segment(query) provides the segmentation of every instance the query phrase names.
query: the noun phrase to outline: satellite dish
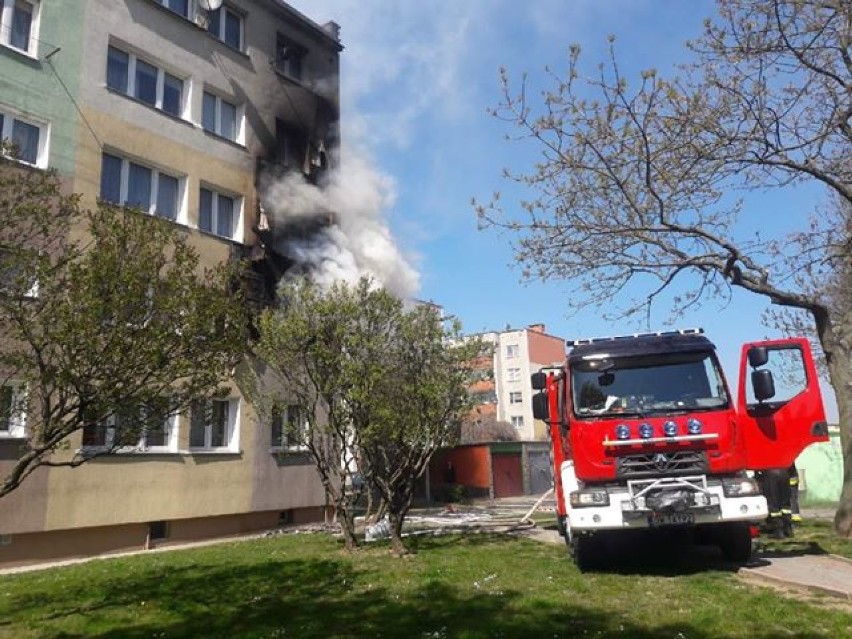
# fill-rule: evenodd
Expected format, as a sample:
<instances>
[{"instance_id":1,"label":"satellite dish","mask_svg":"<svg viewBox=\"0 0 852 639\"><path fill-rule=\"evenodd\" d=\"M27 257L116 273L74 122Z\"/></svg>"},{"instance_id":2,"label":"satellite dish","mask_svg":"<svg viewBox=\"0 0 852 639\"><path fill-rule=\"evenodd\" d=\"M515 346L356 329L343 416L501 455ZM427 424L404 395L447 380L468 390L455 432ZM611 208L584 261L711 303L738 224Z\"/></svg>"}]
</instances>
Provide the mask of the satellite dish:
<instances>
[{"instance_id":1,"label":"satellite dish","mask_svg":"<svg viewBox=\"0 0 852 639\"><path fill-rule=\"evenodd\" d=\"M206 11L215 11L219 9L223 4L223 0L199 0L199 4L200 8Z\"/></svg>"}]
</instances>

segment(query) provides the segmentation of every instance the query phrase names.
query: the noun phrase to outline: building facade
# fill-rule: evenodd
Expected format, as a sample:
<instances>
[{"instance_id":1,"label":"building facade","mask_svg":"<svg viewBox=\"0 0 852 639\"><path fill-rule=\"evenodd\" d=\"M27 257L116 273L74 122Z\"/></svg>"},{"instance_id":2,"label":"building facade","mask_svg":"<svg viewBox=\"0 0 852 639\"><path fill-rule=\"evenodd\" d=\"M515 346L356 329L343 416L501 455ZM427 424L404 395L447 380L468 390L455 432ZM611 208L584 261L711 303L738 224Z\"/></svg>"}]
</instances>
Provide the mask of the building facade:
<instances>
[{"instance_id":1,"label":"building facade","mask_svg":"<svg viewBox=\"0 0 852 639\"><path fill-rule=\"evenodd\" d=\"M534 324L522 329L509 329L498 332L490 332L480 335L484 342L492 346L493 354L490 360L483 360L478 368L482 373L471 389L476 403L475 412L484 416L492 416L496 421L510 424L519 441L545 440L549 436L545 424L539 420L534 420L532 413L532 390L530 384L530 375L544 367L561 365L565 360L565 339L545 333L544 324Z\"/></svg>"},{"instance_id":2,"label":"building facade","mask_svg":"<svg viewBox=\"0 0 852 639\"><path fill-rule=\"evenodd\" d=\"M315 185L334 163L339 117L339 32L336 24L319 25L279 0L226 0L217 10L197 0L0 0L0 122L3 137L17 143L22 161L40 168L56 168L68 190L82 194L84 206L93 207L99 198L172 220L209 266L234 257L249 258L253 302L261 304L272 298L276 281L289 264L273 248L286 229L265 215L263 181L294 174ZM40 468L17 490L0 500L0 565L12 565L235 533L321 517L326 499L312 462L301 451L288 448L272 425L263 423L234 381L227 397L208 401L198 413L172 416L158 441L141 442L133 451L96 458L78 468ZM15 459L20 433L0 430L0 473ZM109 431L80 433L69 449L102 444Z\"/></svg>"}]
</instances>

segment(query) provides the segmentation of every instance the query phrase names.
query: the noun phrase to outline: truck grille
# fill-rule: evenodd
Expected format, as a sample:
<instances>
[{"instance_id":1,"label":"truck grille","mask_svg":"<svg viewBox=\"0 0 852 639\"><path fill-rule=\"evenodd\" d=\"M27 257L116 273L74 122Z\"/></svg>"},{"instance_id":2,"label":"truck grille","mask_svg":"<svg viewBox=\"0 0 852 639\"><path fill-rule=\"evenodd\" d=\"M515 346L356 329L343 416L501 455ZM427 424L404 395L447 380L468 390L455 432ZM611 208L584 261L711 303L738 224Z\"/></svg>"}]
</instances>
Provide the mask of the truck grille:
<instances>
[{"instance_id":1,"label":"truck grille","mask_svg":"<svg viewBox=\"0 0 852 639\"><path fill-rule=\"evenodd\" d=\"M683 474L706 473L708 466L706 454L702 451L678 451L669 453L654 453L624 456L617 458L616 463L617 478L630 478L678 475Z\"/></svg>"}]
</instances>

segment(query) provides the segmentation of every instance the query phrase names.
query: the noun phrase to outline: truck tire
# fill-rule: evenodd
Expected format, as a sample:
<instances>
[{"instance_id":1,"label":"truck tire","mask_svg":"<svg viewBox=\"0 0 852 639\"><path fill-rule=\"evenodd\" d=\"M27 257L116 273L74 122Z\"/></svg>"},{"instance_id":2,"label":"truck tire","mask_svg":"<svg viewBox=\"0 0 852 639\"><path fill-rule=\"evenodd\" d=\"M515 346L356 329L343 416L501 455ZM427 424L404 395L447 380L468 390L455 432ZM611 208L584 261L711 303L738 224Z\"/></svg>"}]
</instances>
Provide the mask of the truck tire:
<instances>
[{"instance_id":1,"label":"truck tire","mask_svg":"<svg viewBox=\"0 0 852 639\"><path fill-rule=\"evenodd\" d=\"M560 536L566 537L566 517L557 515L556 521L557 525L557 529Z\"/></svg>"},{"instance_id":2,"label":"truck tire","mask_svg":"<svg viewBox=\"0 0 852 639\"><path fill-rule=\"evenodd\" d=\"M574 536L571 544L571 553L574 561L578 569L582 572L586 572L598 569L603 565L603 561L605 557L604 548L604 542L602 533L591 535L578 535Z\"/></svg>"},{"instance_id":3,"label":"truck tire","mask_svg":"<svg viewBox=\"0 0 852 639\"><path fill-rule=\"evenodd\" d=\"M743 564L747 563L751 560L753 552L752 541L748 523L735 522L727 524L718 531L718 544L725 558L732 562Z\"/></svg>"}]
</instances>

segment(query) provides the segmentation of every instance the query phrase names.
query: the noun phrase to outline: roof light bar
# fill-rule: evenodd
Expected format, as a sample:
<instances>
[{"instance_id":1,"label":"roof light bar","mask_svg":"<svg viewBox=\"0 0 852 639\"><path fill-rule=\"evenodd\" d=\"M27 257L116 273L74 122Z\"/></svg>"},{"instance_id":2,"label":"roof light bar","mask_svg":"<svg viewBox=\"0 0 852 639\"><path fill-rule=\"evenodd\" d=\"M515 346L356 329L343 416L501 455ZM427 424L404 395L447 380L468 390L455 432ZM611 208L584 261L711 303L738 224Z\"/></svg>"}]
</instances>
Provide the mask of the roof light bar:
<instances>
[{"instance_id":1,"label":"roof light bar","mask_svg":"<svg viewBox=\"0 0 852 639\"><path fill-rule=\"evenodd\" d=\"M614 341L647 337L658 337L676 335L696 335L705 333L703 328L698 327L696 328L688 328L669 331L664 331L637 333L616 336L612 336L588 338L583 338L572 340L567 340L567 345L574 346L610 341Z\"/></svg>"}]
</instances>

